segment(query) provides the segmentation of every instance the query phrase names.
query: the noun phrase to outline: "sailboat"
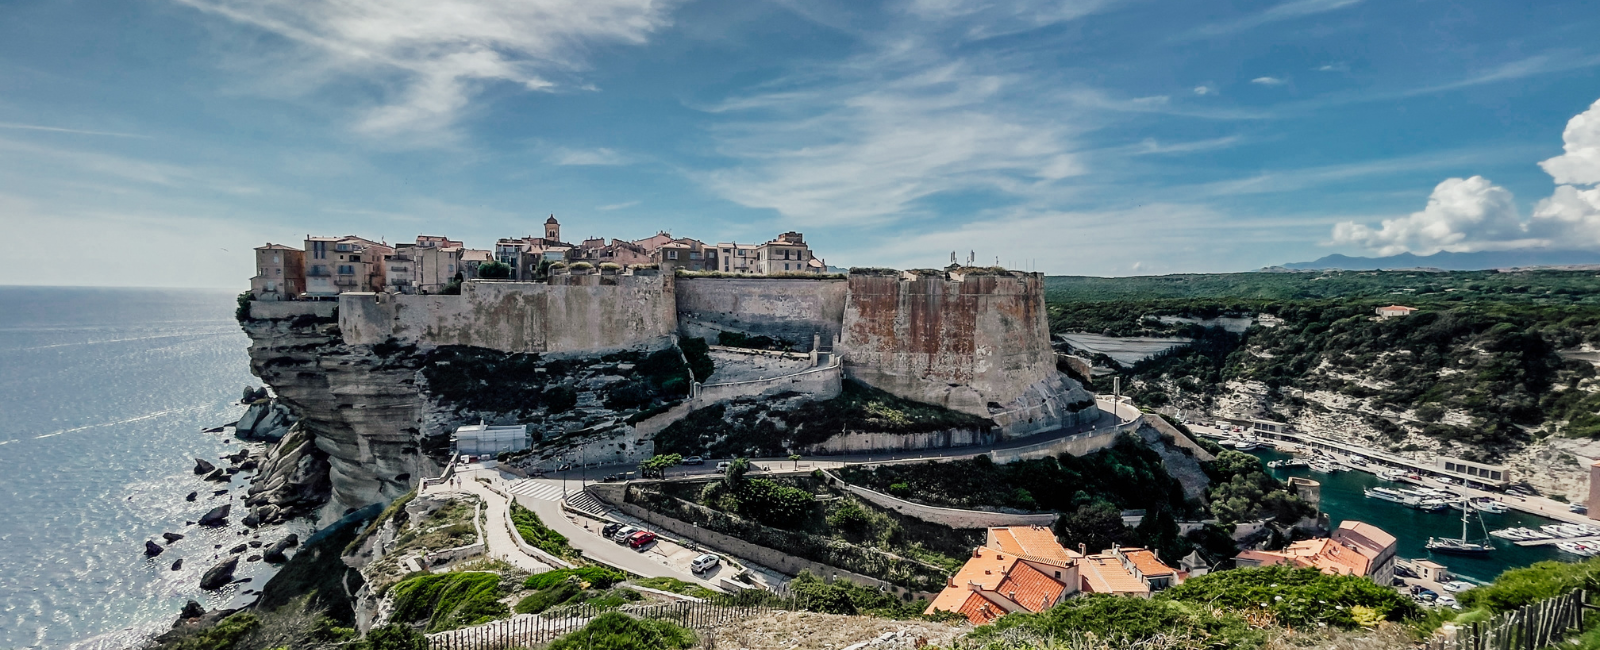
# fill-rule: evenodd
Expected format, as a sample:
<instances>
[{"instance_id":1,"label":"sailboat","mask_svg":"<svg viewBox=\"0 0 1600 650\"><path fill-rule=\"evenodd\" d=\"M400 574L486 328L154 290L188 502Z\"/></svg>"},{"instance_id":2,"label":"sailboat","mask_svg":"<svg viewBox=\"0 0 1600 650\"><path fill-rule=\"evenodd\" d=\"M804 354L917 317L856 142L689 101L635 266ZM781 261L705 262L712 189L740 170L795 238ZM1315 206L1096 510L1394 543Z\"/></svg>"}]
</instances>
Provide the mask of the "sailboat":
<instances>
[{"instance_id":1,"label":"sailboat","mask_svg":"<svg viewBox=\"0 0 1600 650\"><path fill-rule=\"evenodd\" d=\"M1443 553L1460 554L1481 554L1490 552L1495 549L1492 543L1488 538L1485 530L1485 537L1475 541L1467 539L1468 521L1474 510L1463 502L1462 511L1462 534L1460 539L1431 537L1425 546L1429 550ZM1482 521L1480 516L1480 527L1482 527Z\"/></svg>"}]
</instances>

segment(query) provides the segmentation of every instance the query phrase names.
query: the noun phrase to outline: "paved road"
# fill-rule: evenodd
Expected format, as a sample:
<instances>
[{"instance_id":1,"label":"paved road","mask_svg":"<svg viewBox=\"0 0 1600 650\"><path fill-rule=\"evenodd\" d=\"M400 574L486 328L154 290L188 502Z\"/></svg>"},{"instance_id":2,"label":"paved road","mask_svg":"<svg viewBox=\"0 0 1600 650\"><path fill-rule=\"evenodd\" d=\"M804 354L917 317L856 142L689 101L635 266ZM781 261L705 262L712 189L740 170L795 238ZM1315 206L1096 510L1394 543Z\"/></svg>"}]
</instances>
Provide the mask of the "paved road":
<instances>
[{"instance_id":1,"label":"paved road","mask_svg":"<svg viewBox=\"0 0 1600 650\"><path fill-rule=\"evenodd\" d=\"M560 480L529 479L515 482L510 490L519 504L534 511L545 525L566 537L570 545L583 551L585 556L645 577L671 577L688 582L696 583L721 591L720 587L705 581L687 571L679 570L656 561L638 551L603 538L573 523L560 505ZM554 493L547 488L554 484ZM574 483L572 489L578 488Z\"/></svg>"},{"instance_id":2,"label":"paved road","mask_svg":"<svg viewBox=\"0 0 1600 650\"><path fill-rule=\"evenodd\" d=\"M471 493L483 500L485 513L484 534L487 539L486 556L503 560L531 573L542 573L555 568L540 559L524 553L511 537L506 518L506 499L475 480L480 475L498 479L498 472L479 470L461 474L459 485L452 486L448 483L430 486L425 493L438 493L454 491Z\"/></svg>"}]
</instances>

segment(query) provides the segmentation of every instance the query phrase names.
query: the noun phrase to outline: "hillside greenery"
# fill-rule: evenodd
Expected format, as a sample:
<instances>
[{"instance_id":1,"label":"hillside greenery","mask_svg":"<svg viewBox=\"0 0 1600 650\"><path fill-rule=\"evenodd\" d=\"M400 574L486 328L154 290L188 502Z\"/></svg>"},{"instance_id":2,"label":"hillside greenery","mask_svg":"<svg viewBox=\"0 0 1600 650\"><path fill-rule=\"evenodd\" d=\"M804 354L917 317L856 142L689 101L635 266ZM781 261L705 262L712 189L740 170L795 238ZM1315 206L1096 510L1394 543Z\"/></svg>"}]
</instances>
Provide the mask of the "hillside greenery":
<instances>
[{"instance_id":1,"label":"hillside greenery","mask_svg":"<svg viewBox=\"0 0 1600 650\"><path fill-rule=\"evenodd\" d=\"M425 630L430 633L465 627L509 616L510 612L504 603L499 602L501 574L486 572L452 572L416 576L397 583L390 590L394 597L394 608L390 620L408 623L425 623Z\"/></svg>"},{"instance_id":2,"label":"hillside greenery","mask_svg":"<svg viewBox=\"0 0 1600 650\"><path fill-rule=\"evenodd\" d=\"M577 557L578 552L569 545L566 537L544 525L536 513L522 506L513 500L510 504L510 520L525 542L557 557L569 559Z\"/></svg>"},{"instance_id":3,"label":"hillside greenery","mask_svg":"<svg viewBox=\"0 0 1600 650\"><path fill-rule=\"evenodd\" d=\"M676 650L688 648L695 644L696 638L693 632L666 621L634 618L621 613L609 612L593 618L584 626L551 642L544 650Z\"/></svg>"},{"instance_id":4,"label":"hillside greenery","mask_svg":"<svg viewBox=\"0 0 1600 650\"><path fill-rule=\"evenodd\" d=\"M1503 273L1492 271L1431 272L1411 271L1331 271L1284 273L1191 274L1111 278L1080 276L1051 276L1045 278L1046 301L1053 303L1156 300L1154 299L1228 298L1261 301L1298 301L1332 299L1405 300L1409 302L1468 302L1486 299L1537 304L1583 304L1600 306L1600 285L1593 271L1534 270Z\"/></svg>"}]
</instances>

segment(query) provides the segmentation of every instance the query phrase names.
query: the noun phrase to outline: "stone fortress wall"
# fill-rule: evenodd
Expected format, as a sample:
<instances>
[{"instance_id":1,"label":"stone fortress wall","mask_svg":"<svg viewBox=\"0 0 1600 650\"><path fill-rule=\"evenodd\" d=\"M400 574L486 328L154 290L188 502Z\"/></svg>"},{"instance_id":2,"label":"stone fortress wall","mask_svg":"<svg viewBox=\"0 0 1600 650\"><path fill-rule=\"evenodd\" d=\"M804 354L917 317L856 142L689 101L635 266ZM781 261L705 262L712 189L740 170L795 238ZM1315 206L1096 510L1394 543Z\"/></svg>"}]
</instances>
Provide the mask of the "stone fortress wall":
<instances>
[{"instance_id":1,"label":"stone fortress wall","mask_svg":"<svg viewBox=\"0 0 1600 650\"><path fill-rule=\"evenodd\" d=\"M845 279L762 278L678 278L675 287L676 309L679 330L684 336L705 338L715 345L720 332L734 332L782 339L808 349L815 334L828 345L839 335L849 286Z\"/></svg>"}]
</instances>

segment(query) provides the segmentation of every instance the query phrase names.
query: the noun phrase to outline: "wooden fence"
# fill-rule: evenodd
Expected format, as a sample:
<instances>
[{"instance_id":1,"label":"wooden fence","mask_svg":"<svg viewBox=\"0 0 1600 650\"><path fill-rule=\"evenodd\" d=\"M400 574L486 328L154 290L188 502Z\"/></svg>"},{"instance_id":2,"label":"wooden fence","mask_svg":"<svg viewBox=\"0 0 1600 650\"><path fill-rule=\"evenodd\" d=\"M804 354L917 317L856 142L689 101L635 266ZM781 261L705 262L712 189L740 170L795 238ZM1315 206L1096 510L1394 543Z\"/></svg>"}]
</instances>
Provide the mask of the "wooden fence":
<instances>
[{"instance_id":1,"label":"wooden fence","mask_svg":"<svg viewBox=\"0 0 1600 650\"><path fill-rule=\"evenodd\" d=\"M754 606L706 603L676 602L660 604L622 606L615 609L605 609L584 605L560 608L537 615L523 615L482 625L428 635L430 650L504 650L537 646L584 627L592 618L609 611L617 611L636 617L669 621L686 628L703 630L752 617L774 609L770 606Z\"/></svg>"},{"instance_id":2,"label":"wooden fence","mask_svg":"<svg viewBox=\"0 0 1600 650\"><path fill-rule=\"evenodd\" d=\"M1561 642L1570 634L1582 629L1586 610L1594 607L1587 603L1587 590L1578 590L1568 594L1538 602L1513 611L1501 613L1487 621L1465 624L1456 628L1453 636L1446 632L1432 638L1425 646L1427 650L1535 650Z\"/></svg>"}]
</instances>

